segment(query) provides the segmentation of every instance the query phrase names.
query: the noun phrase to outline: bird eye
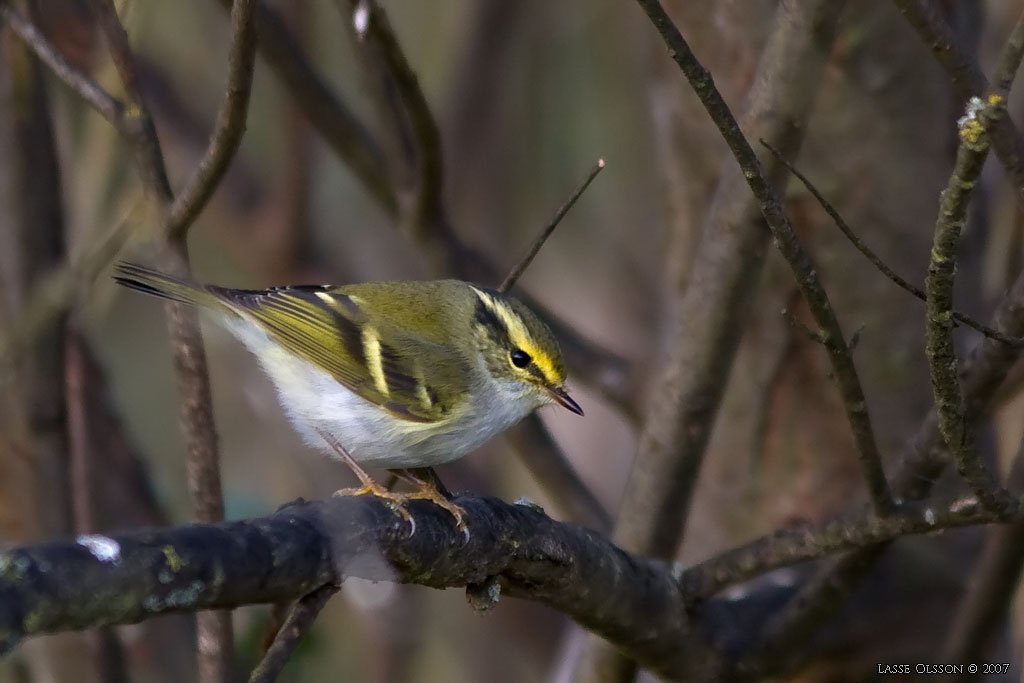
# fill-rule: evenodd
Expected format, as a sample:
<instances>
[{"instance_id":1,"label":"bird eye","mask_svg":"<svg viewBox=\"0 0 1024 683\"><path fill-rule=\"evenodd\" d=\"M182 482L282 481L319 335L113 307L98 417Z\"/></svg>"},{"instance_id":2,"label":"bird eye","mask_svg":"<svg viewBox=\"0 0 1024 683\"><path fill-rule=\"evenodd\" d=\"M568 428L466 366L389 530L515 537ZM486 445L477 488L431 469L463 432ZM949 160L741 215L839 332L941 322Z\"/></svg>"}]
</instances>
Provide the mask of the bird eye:
<instances>
[{"instance_id":1,"label":"bird eye","mask_svg":"<svg viewBox=\"0 0 1024 683\"><path fill-rule=\"evenodd\" d=\"M516 367L522 369L528 367L532 360L530 355L521 349L516 348L510 352L509 357L512 364Z\"/></svg>"}]
</instances>

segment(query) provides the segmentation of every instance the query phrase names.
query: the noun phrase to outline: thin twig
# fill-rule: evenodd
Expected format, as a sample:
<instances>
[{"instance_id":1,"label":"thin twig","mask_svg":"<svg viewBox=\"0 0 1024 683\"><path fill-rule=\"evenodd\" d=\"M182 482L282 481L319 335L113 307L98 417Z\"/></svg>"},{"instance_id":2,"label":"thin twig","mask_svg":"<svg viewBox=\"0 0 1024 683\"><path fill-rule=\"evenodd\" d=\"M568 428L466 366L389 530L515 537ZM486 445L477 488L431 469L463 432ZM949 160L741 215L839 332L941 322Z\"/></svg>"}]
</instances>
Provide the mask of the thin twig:
<instances>
[{"instance_id":1,"label":"thin twig","mask_svg":"<svg viewBox=\"0 0 1024 683\"><path fill-rule=\"evenodd\" d=\"M3 0L0 4L0 19L10 27L56 75L61 80L114 126L120 132L126 136L128 128L124 104L106 91L87 75L76 69L38 29L28 18L18 12L9 1Z\"/></svg>"},{"instance_id":2,"label":"thin twig","mask_svg":"<svg viewBox=\"0 0 1024 683\"><path fill-rule=\"evenodd\" d=\"M125 30L121 24L112 0L92 0L90 4L96 16L97 21L105 37L110 55L126 93L127 99L125 135L136 158L147 188L154 193L162 205L169 205L173 200L173 194L167 174L156 130L141 93L135 62Z\"/></svg>"},{"instance_id":3,"label":"thin twig","mask_svg":"<svg viewBox=\"0 0 1024 683\"><path fill-rule=\"evenodd\" d=\"M543 245L550 236L569 210L571 209L582 194L605 166L605 160L600 158L591 169L586 177L557 211L551 220L540 232L528 250L496 290L505 294L512 288L535 257Z\"/></svg>"},{"instance_id":4,"label":"thin twig","mask_svg":"<svg viewBox=\"0 0 1024 683\"><path fill-rule=\"evenodd\" d=\"M331 89L325 80L311 65L298 41L277 12L265 2L258 2L254 8L254 21L258 38L257 46L260 53L277 76L280 83L334 152L343 160L370 195L388 215L396 215L397 203L382 152L370 133L345 103ZM220 5L227 10L232 6L231 0L220 0Z\"/></svg>"},{"instance_id":5,"label":"thin twig","mask_svg":"<svg viewBox=\"0 0 1024 683\"><path fill-rule=\"evenodd\" d=\"M894 540L904 536L929 533L939 530L993 523L1004 523L1024 517L1024 511L1016 508L997 511L983 509L973 497L957 502L944 509L922 506L912 509L910 505L903 506L885 518L867 516L851 521L831 521L819 527L776 531L687 569L679 581L688 600L697 601L708 598L726 587L744 582L769 571L794 564Z\"/></svg>"},{"instance_id":6,"label":"thin twig","mask_svg":"<svg viewBox=\"0 0 1024 683\"><path fill-rule=\"evenodd\" d=\"M364 13L365 22L358 31L362 39L372 46L383 67L382 71L389 76L404 110L414 146L415 181L415 198L412 215L405 222L415 235L444 228L447 222L443 199L444 168L440 132L417 77L400 46L384 10L375 0L349 0L352 13Z\"/></svg>"},{"instance_id":7,"label":"thin twig","mask_svg":"<svg viewBox=\"0 0 1024 683\"><path fill-rule=\"evenodd\" d=\"M293 606L270 646L259 663L253 670L248 683L273 683L284 667L297 645L313 625L316 618L329 599L340 589L338 584L328 583L299 599Z\"/></svg>"},{"instance_id":8,"label":"thin twig","mask_svg":"<svg viewBox=\"0 0 1024 683\"><path fill-rule=\"evenodd\" d=\"M968 104L968 114L960 122L960 141L955 166L946 189L942 193L926 280L927 309L926 324L926 350L940 430L959 472L984 507L990 510L1003 509L1011 504L1008 494L995 483L975 448L973 430L966 428L958 364L953 342L952 299L959 236L966 220L971 191L976 184L989 149L988 131L995 120L1005 115L1005 99L995 94L983 106L979 99Z\"/></svg>"},{"instance_id":9,"label":"thin twig","mask_svg":"<svg viewBox=\"0 0 1024 683\"><path fill-rule=\"evenodd\" d=\"M127 238L135 218L136 205L116 227L85 246L87 250L74 263L58 265L35 286L20 322L11 328L10 338L0 341L0 364L5 365L16 361L16 356L25 350L66 311L71 301L80 293L83 282L91 283L121 247ZM55 75L112 124L120 134L127 138L132 134L124 104L70 64L29 19L16 11L9 2L0 2L0 19L8 25Z\"/></svg>"},{"instance_id":10,"label":"thin twig","mask_svg":"<svg viewBox=\"0 0 1024 683\"><path fill-rule=\"evenodd\" d=\"M1011 32L998 57L995 72L995 87L997 92L1004 95L1008 94L1020 66L1024 49L1024 12L1021 12Z\"/></svg>"},{"instance_id":11,"label":"thin twig","mask_svg":"<svg viewBox=\"0 0 1024 683\"><path fill-rule=\"evenodd\" d=\"M815 343L825 345L825 339L823 333L819 330L812 329L802 321L800 320L788 309L782 309L781 314L791 328L802 333L811 341Z\"/></svg>"},{"instance_id":12,"label":"thin twig","mask_svg":"<svg viewBox=\"0 0 1024 683\"><path fill-rule=\"evenodd\" d=\"M927 301L924 291L903 278L889 267L852 229L838 211L806 176L790 163L773 147L764 140L760 140L761 144L769 150L795 177L799 179L854 247L864 256L884 275L895 284L923 302ZM964 314L954 310L952 314L953 318L986 336L1016 348L1024 348L1024 338L1008 336Z\"/></svg>"},{"instance_id":13,"label":"thin twig","mask_svg":"<svg viewBox=\"0 0 1024 683\"><path fill-rule=\"evenodd\" d=\"M252 16L253 5L259 0L236 0L231 9L232 38L228 61L229 67L225 97L218 112L215 128L204 155L191 176L177 195L170 209L164 229L170 240L181 240L204 207L223 177L240 144L245 127L254 68L256 39Z\"/></svg>"},{"instance_id":14,"label":"thin twig","mask_svg":"<svg viewBox=\"0 0 1024 683\"><path fill-rule=\"evenodd\" d=\"M846 340L828 297L808 256L798 240L775 191L765 178L759 161L707 72L693 54L682 35L657 0L638 0L668 46L672 57L688 79L729 146L752 192L757 199L777 247L791 268L810 311L820 329L833 370L833 374L856 442L860 462L876 514L884 515L894 508L892 495L881 464L881 459L858 374Z\"/></svg>"},{"instance_id":15,"label":"thin twig","mask_svg":"<svg viewBox=\"0 0 1024 683\"><path fill-rule=\"evenodd\" d=\"M903 15L948 74L960 98L965 101L974 96L982 96L992 91L989 84L978 64L960 48L952 29L941 15L933 0L893 0L893 4ZM996 123L991 135L993 148L1017 190L1019 204L1024 202L1024 141L1010 117L1005 117ZM1009 70L1003 64L997 72L1001 77Z\"/></svg>"}]
</instances>

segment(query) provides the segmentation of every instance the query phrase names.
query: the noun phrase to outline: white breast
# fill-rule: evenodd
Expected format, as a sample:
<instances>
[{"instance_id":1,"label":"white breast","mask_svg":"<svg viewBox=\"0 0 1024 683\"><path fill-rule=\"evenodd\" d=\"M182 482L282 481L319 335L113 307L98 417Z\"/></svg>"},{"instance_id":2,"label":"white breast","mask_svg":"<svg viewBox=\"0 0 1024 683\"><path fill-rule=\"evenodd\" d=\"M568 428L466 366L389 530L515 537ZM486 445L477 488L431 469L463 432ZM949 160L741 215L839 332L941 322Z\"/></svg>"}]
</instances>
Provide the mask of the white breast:
<instances>
[{"instance_id":1,"label":"white breast","mask_svg":"<svg viewBox=\"0 0 1024 683\"><path fill-rule=\"evenodd\" d=\"M231 316L224 316L224 325L254 353L277 390L280 402L294 427L308 444L332 457L340 457L318 432L323 431L339 442L358 463L371 468L400 468L432 466L462 457L494 436L522 419L542 403L516 382L496 380L487 373L482 373L491 383L491 391L484 391L485 400L457 406L443 423L422 423L400 420L346 388L325 371L287 351L274 341L257 324Z\"/></svg>"}]
</instances>

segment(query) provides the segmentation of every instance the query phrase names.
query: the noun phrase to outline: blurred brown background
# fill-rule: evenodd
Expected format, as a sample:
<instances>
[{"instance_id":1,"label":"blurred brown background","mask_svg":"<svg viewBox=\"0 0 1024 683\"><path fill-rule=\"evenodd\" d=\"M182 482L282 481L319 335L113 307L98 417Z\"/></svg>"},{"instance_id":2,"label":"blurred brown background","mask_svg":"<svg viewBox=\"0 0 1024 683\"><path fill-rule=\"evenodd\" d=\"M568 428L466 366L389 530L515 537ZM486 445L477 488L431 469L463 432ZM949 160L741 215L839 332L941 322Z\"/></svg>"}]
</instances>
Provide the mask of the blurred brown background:
<instances>
[{"instance_id":1,"label":"blurred brown background","mask_svg":"<svg viewBox=\"0 0 1024 683\"><path fill-rule=\"evenodd\" d=\"M576 381L584 420L552 408L541 412L566 454L608 510L617 510L632 465L646 388L663 352L666 301L680 292L723 165L734 163L641 10L627 1L446 2L382 2L438 120L444 147L445 199L457 235L508 269L598 156L609 164L521 280L520 287L592 341L628 359L635 418ZM786 524L819 521L852 509L864 499L853 443L823 352L778 314L783 307L803 315L792 276L777 255L770 252L704 464L681 558L690 563ZM889 1L848 2L826 65L798 164L887 263L914 283L923 281L939 192L948 177L962 105L933 57ZM265 62L258 58L246 135L230 173L189 235L194 270L203 279L233 287L433 277L431 265L310 126ZM536 604L507 600L485 618L467 608L462 592L350 581L328 606L281 681L563 681L571 667L571 624ZM138 194L137 174L116 132L53 78L25 76L28 57L7 31L0 34L0 273L3 277L1 328L9 331L27 312L31 288L65 259L26 261L22 208L41 187L17 160L30 131L14 106L27 82L45 85L59 165L67 253L78 254L119 220ZM151 508L135 500L111 503L106 467L124 483L124 464L102 462L92 474L99 508L128 511L95 520L103 529L188 521L183 448L162 306L115 289L105 275L82 287L68 322L97 361L94 404L108 402L125 436L116 448L139 455L153 496ZM883 452L893 457L932 404L923 345L923 305L891 285L847 243L806 192L794 185L787 207L801 238L811 252L848 334L862 327L855 355ZM297 497L321 497L352 483L348 471L304 447L283 419L272 389L248 354L223 331L206 325L228 518L262 515ZM175 188L184 180L204 146L224 88L228 14L212 1L134 2L118 6L143 68L143 79ZM945 634L942 622L922 616L954 605L971 557L926 537L895 550L910 559L884 565L894 582L930 586L870 623L875 637L839 637L821 657L874 660L885 647L917 653L937 650ZM25 409L7 406L0 443L0 543L17 543L70 534L59 446L49 475L37 466L38 432L24 433ZM734 110L740 114L776 9L768 0L665 3ZM960 308L983 319L1021 266L1021 215L1001 169L991 163L963 241L957 292ZM369 100L370 83L355 53L346 2L274 2L319 70L373 131L382 127ZM187 618L118 629L134 681L186 680L194 676ZM505 442L498 438L478 453L438 471L449 486L513 500L521 496L554 507ZM101 38L77 0L41 0L36 11L42 29L72 61L111 90L119 88ZM31 641L0 665L0 681L76 681L91 646L73 635ZM987 69L1022 4L997 1L934 3ZM1017 449L1024 406L1010 395L982 434L992 461L1005 463ZM242 668L254 661L269 609L252 607L234 614ZM981 534L977 530L948 534L956 548L973 549ZM148 254L143 225L123 254ZM45 369L21 368L34 384L45 381ZM1007 638L998 657L1017 651ZM964 332L963 349L977 341Z\"/></svg>"}]
</instances>

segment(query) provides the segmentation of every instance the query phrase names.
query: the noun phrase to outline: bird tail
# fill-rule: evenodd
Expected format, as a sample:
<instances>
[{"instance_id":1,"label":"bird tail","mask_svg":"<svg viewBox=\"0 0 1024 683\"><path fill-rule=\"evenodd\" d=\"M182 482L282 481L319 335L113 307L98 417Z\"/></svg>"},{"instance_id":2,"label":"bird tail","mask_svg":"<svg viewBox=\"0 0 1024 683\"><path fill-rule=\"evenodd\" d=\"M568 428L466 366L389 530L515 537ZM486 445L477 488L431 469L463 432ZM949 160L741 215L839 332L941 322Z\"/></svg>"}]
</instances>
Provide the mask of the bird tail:
<instances>
[{"instance_id":1,"label":"bird tail","mask_svg":"<svg viewBox=\"0 0 1024 683\"><path fill-rule=\"evenodd\" d=\"M141 265L125 262L119 262L114 267L113 279L125 287L155 296L191 305L206 307L219 307L223 302L203 286Z\"/></svg>"}]
</instances>

